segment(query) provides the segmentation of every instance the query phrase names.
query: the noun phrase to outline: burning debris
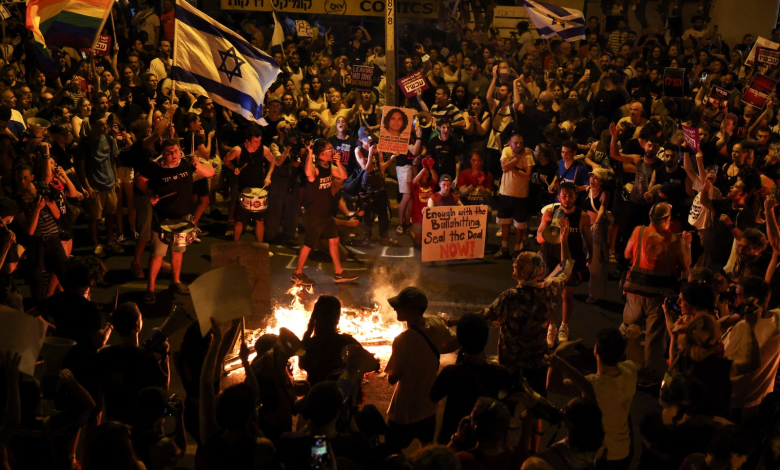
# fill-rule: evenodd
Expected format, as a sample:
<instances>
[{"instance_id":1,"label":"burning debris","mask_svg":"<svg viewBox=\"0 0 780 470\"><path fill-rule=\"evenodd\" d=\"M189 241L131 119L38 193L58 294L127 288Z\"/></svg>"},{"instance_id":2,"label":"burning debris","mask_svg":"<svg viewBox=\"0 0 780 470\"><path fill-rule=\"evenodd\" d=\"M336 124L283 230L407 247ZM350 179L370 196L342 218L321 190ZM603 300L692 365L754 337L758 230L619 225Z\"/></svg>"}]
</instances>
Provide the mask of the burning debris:
<instances>
[{"instance_id":1,"label":"burning debris","mask_svg":"<svg viewBox=\"0 0 780 470\"><path fill-rule=\"evenodd\" d=\"M394 320L389 321L381 314L379 306L375 305L373 309L353 308L343 307L339 327L340 333L352 335L367 351L373 354L380 362L381 367L384 368L392 352L392 343L395 337L405 330L403 324ZM307 291L303 286L295 286L286 292L294 297L289 306L277 305L273 310L273 316L265 328L246 332L245 339L247 345L253 348L257 340L266 333L279 334L280 329L284 327L290 330L302 339L308 327L310 312L304 307L304 295L313 293L310 287ZM243 369L237 355L226 360L224 370L230 375ZM306 379L306 372L298 368L298 357L293 357L291 361L294 379ZM250 363L257 355L254 351L249 358Z\"/></svg>"}]
</instances>

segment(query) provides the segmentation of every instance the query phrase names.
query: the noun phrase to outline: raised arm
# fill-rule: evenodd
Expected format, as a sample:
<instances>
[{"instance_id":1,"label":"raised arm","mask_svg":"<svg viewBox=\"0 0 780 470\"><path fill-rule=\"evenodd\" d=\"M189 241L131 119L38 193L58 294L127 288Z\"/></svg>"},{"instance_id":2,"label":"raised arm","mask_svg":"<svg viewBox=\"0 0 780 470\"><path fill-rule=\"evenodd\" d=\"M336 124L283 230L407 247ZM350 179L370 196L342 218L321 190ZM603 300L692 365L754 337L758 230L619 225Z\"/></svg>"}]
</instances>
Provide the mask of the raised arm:
<instances>
[{"instance_id":1,"label":"raised arm","mask_svg":"<svg viewBox=\"0 0 780 470\"><path fill-rule=\"evenodd\" d=\"M641 157L640 155L629 155L623 154L619 151L617 146L618 138L618 131L617 127L615 123L610 123L609 129L612 136L610 146L610 157L618 161L635 165L640 161Z\"/></svg>"},{"instance_id":2,"label":"raised arm","mask_svg":"<svg viewBox=\"0 0 780 470\"><path fill-rule=\"evenodd\" d=\"M211 327L212 340L204 360L200 376L199 422L199 431L201 442L207 442L212 435L219 431L219 427L216 416L216 407L213 378L215 371L218 351L222 341L222 332L221 327L215 319L211 317Z\"/></svg>"}]
</instances>

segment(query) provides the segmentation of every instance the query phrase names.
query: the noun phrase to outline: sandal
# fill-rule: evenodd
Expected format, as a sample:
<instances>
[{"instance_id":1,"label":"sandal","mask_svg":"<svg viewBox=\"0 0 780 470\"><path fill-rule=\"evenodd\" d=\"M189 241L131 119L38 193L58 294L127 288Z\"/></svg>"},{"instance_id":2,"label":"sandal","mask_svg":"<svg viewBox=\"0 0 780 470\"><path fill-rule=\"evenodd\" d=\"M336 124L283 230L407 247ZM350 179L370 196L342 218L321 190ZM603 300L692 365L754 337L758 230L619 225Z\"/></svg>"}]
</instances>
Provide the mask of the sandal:
<instances>
[{"instance_id":1,"label":"sandal","mask_svg":"<svg viewBox=\"0 0 780 470\"><path fill-rule=\"evenodd\" d=\"M156 303L156 296L155 292L151 291L146 291L143 296L143 300L144 304L151 305L152 305Z\"/></svg>"},{"instance_id":2,"label":"sandal","mask_svg":"<svg viewBox=\"0 0 780 470\"><path fill-rule=\"evenodd\" d=\"M401 225L398 225L396 229L396 233L400 235L404 234L406 230L405 226Z\"/></svg>"},{"instance_id":3,"label":"sandal","mask_svg":"<svg viewBox=\"0 0 780 470\"><path fill-rule=\"evenodd\" d=\"M175 293L181 295L189 295L190 291L187 285L183 283L172 283L169 288L171 290Z\"/></svg>"}]
</instances>

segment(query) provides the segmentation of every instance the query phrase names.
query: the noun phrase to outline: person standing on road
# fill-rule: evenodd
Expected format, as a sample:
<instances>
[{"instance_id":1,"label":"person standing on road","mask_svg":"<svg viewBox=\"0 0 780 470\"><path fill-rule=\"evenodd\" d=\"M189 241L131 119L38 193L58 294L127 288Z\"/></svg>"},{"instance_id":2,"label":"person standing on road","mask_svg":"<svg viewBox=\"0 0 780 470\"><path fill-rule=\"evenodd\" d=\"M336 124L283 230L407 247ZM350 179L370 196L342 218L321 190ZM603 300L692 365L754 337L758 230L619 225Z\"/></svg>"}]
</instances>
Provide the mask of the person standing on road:
<instances>
[{"instance_id":1,"label":"person standing on road","mask_svg":"<svg viewBox=\"0 0 780 470\"><path fill-rule=\"evenodd\" d=\"M320 238L327 238L329 242L329 249L335 271L334 282L339 283L354 281L358 277L345 273L341 265L339 254L339 234L332 213L332 208L334 196L331 190L332 181L334 177L344 180L347 178L347 174L339 159L333 159L334 150L332 146L326 139L319 139L314 142L306 159L305 171L306 182L303 205L305 209L303 221L306 230L304 243L300 250L297 268L290 278L296 285L311 286L315 283L303 271L307 259L312 249L317 248Z\"/></svg>"},{"instance_id":2,"label":"person standing on road","mask_svg":"<svg viewBox=\"0 0 780 470\"><path fill-rule=\"evenodd\" d=\"M563 213L561 221L566 218L568 229L571 233L567 238L568 249L574 262L573 273L568 280L563 292L562 322L560 328L556 328L554 321L549 325L548 336L548 342L551 348L557 338L559 342L566 342L569 337L569 321L573 312L574 300L574 288L582 282L589 280L590 274L588 268L593 256L593 244L589 217L586 212L576 206L577 188L573 182L563 182L560 186L559 198L561 202L559 207ZM550 266L558 262L556 243L548 243L542 235L545 229L552 224L555 210L551 208L543 214L537 233L537 240L542 248L542 253ZM561 233L564 234L563 225L561 225ZM564 243L562 237L560 243Z\"/></svg>"},{"instance_id":3,"label":"person standing on road","mask_svg":"<svg viewBox=\"0 0 780 470\"><path fill-rule=\"evenodd\" d=\"M667 369L664 354L666 348L665 319L662 309L665 294L676 294L674 287L677 283L679 273L686 279L690 263L690 247L691 235L684 231L682 238L669 230L671 219L671 206L666 203L658 203L651 208L649 215L651 222L650 226L635 227L623 254L631 263L623 289L627 296L623 317L623 325L632 325L644 319L646 332L644 364L640 371L639 380L641 386L650 385L659 382L663 373Z\"/></svg>"},{"instance_id":4,"label":"person standing on road","mask_svg":"<svg viewBox=\"0 0 780 470\"><path fill-rule=\"evenodd\" d=\"M144 296L144 303L151 304L156 303L155 290L155 282L168 248L160 239L160 222L167 219L174 219L191 221L193 208L193 174L197 172L206 178L214 176L214 169L209 165L202 165L196 157L190 161L182 159L182 153L176 141L168 138L162 145L162 156L147 166L135 180L138 189L150 199L156 219L152 224L152 255L149 261L149 277L147 291ZM171 262L173 279L170 288L179 295L189 295L189 289L180 279L183 256L186 246L172 246Z\"/></svg>"}]
</instances>

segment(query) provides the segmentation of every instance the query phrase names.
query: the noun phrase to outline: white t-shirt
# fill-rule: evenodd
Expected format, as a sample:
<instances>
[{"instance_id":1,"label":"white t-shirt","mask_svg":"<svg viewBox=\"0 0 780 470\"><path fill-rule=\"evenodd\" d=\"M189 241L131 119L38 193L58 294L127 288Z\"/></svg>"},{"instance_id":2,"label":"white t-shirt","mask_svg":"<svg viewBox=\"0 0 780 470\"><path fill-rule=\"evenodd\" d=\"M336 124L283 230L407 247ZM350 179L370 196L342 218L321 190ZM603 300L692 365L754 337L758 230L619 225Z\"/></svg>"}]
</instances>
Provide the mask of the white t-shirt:
<instances>
[{"instance_id":1,"label":"white t-shirt","mask_svg":"<svg viewBox=\"0 0 780 470\"><path fill-rule=\"evenodd\" d=\"M146 31L148 35L148 39L144 45L155 45L156 38L155 33L155 28L160 28L160 21L159 17L155 13L151 13L140 21L138 24L139 31ZM138 14L146 14L142 12Z\"/></svg>"},{"instance_id":2,"label":"white t-shirt","mask_svg":"<svg viewBox=\"0 0 780 470\"><path fill-rule=\"evenodd\" d=\"M513 172L509 171L502 174L499 194L519 198L525 198L528 196L529 184L530 179L525 179ZM525 171L530 172L535 162L533 156L526 147L526 163L527 167ZM511 147L505 147L502 152L501 161L502 163L513 158L513 153ZM516 163L516 168L523 168L519 158Z\"/></svg>"},{"instance_id":3,"label":"white t-shirt","mask_svg":"<svg viewBox=\"0 0 780 470\"><path fill-rule=\"evenodd\" d=\"M733 408L745 408L758 405L766 395L774 391L774 383L780 357L780 335L775 334L776 329L774 317L769 318L760 318L756 326L755 331L760 351L761 364L759 368L751 373L731 377L732 385L732 398L731 402ZM749 325L743 320L736 324L730 331L724 340L725 352L725 357L732 360L747 360L747 350L749 338Z\"/></svg>"},{"instance_id":4,"label":"white t-shirt","mask_svg":"<svg viewBox=\"0 0 780 470\"><path fill-rule=\"evenodd\" d=\"M392 347L392 354L385 369L386 374L399 376L399 380L396 384L387 414L389 419L399 424L410 424L418 422L436 414L438 404L430 401L429 394L438 372L439 361L424 338L415 330L406 330L395 338ZM425 325L420 328L441 353L445 353L444 347L454 336L441 318L433 316L424 317Z\"/></svg>"},{"instance_id":5,"label":"white t-shirt","mask_svg":"<svg viewBox=\"0 0 780 470\"><path fill-rule=\"evenodd\" d=\"M627 457L630 453L631 443L628 420L631 404L636 391L637 381L637 372L640 366L635 362L630 360L618 363L619 375L613 376L592 374L585 377L593 386L599 406L603 416L602 420L605 433L604 444L608 451L608 460L620 460Z\"/></svg>"}]
</instances>

